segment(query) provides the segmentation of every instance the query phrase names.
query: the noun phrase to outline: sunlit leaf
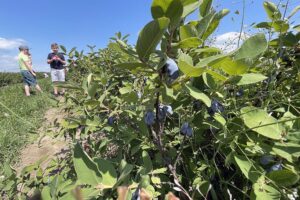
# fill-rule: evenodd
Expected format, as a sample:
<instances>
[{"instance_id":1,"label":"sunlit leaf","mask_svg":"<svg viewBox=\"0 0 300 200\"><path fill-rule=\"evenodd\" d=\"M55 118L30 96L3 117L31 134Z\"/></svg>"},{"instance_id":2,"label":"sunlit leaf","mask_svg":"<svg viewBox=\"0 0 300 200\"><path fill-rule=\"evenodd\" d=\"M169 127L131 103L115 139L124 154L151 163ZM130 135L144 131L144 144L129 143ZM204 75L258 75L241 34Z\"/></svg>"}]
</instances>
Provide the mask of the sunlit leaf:
<instances>
[{"instance_id":1,"label":"sunlit leaf","mask_svg":"<svg viewBox=\"0 0 300 200\"><path fill-rule=\"evenodd\" d=\"M75 146L74 151L73 160L75 171L76 172L78 181L83 184L88 184L94 186L102 182L101 174L100 173L95 162L92 161L92 160L86 153L82 148L78 142Z\"/></svg>"},{"instance_id":2,"label":"sunlit leaf","mask_svg":"<svg viewBox=\"0 0 300 200\"><path fill-rule=\"evenodd\" d=\"M242 45L236 52L234 56L235 61L236 60L243 59L251 59L256 57L264 52L267 48L268 44L264 34L260 33L260 34L255 35L247 39Z\"/></svg>"},{"instance_id":3,"label":"sunlit leaf","mask_svg":"<svg viewBox=\"0 0 300 200\"><path fill-rule=\"evenodd\" d=\"M209 97L205 94L201 92L201 91L194 87L189 85L185 85L185 86L188 90L189 94L196 99L201 101L206 104L207 107L210 107L211 105L211 101Z\"/></svg>"},{"instance_id":4,"label":"sunlit leaf","mask_svg":"<svg viewBox=\"0 0 300 200\"><path fill-rule=\"evenodd\" d=\"M153 53L161 39L163 34L167 28L169 24L170 20L166 17L162 17L154 20L148 23L142 30L139 35L136 47L137 52L141 61L143 61L143 62L148 60L151 53Z\"/></svg>"},{"instance_id":5,"label":"sunlit leaf","mask_svg":"<svg viewBox=\"0 0 300 200\"><path fill-rule=\"evenodd\" d=\"M283 131L281 124L279 124L277 120L271 116L265 111L264 110L253 107L245 107L241 109L241 111L242 117L246 126L253 131L254 131L261 135L272 139L277 140L281 139L282 129Z\"/></svg>"}]
</instances>

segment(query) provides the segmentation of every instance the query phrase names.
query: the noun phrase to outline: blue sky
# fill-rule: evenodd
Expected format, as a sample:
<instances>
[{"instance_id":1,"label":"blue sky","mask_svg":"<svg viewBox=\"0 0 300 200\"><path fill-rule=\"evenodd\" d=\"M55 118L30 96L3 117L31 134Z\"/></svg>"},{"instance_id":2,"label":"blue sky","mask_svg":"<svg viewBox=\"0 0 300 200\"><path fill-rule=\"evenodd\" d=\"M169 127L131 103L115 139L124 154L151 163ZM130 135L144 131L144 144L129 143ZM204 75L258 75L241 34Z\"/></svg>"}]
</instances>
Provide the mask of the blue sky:
<instances>
[{"instance_id":1,"label":"blue sky","mask_svg":"<svg viewBox=\"0 0 300 200\"><path fill-rule=\"evenodd\" d=\"M69 49L76 46L78 50L87 50L86 45L95 45L99 48L105 47L109 40L116 32L120 31L124 34L130 34L129 43L135 44L139 32L143 27L147 23L152 19L150 9L152 0L112 0L108 1L100 0L89 0L83 1L75 0L28 0L24 1L16 0L0 0L0 71L18 71L16 59L18 52L17 47L21 44L27 44L31 49L34 67L39 71L49 71L49 67L46 62L46 58L50 50L50 43L56 42L65 46ZM237 10L242 11L243 0L215 0L214 4L217 9L226 8L230 9L231 13L223 20L215 35L217 38L228 32L239 32L241 20L241 15L233 14ZM266 16L262 6L264 0L246 0L246 15L245 24L247 33L247 26L254 22L259 22L265 20ZM300 0L290 0L291 4L290 10L295 6L300 4ZM197 12L189 17L191 19L197 19ZM279 0L272 0L276 3ZM299 14L295 18L299 18Z\"/></svg>"}]
</instances>

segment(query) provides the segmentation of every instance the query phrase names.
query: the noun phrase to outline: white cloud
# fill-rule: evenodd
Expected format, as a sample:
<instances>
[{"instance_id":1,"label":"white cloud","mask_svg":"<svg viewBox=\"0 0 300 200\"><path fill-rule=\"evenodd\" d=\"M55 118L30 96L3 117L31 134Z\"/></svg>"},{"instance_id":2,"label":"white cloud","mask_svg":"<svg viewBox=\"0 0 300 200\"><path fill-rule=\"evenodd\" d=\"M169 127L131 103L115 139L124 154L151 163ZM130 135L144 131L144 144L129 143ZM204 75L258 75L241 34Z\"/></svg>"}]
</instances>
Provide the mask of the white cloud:
<instances>
[{"instance_id":1,"label":"white cloud","mask_svg":"<svg viewBox=\"0 0 300 200\"><path fill-rule=\"evenodd\" d=\"M19 52L18 47L21 45L26 44L26 41L23 39L18 38L16 39L9 39L1 37L0 38L0 71L19 71L17 56Z\"/></svg>"},{"instance_id":2,"label":"white cloud","mask_svg":"<svg viewBox=\"0 0 300 200\"><path fill-rule=\"evenodd\" d=\"M25 44L25 40L21 39L11 39L1 38L0 36L0 49L5 50L9 50L19 48L17 47L23 44Z\"/></svg>"},{"instance_id":3,"label":"white cloud","mask_svg":"<svg viewBox=\"0 0 300 200\"><path fill-rule=\"evenodd\" d=\"M17 71L19 70L17 62L19 62L16 60L18 60L17 56L5 55L0 55L0 71Z\"/></svg>"},{"instance_id":4,"label":"white cloud","mask_svg":"<svg viewBox=\"0 0 300 200\"><path fill-rule=\"evenodd\" d=\"M240 35L240 33L238 32L228 32L221 35L216 36L215 40L212 45L219 48L225 52L228 52L226 53L236 50L238 46L238 42ZM245 33L242 33L241 36L240 45L241 45L243 41L250 37L251 36Z\"/></svg>"}]
</instances>

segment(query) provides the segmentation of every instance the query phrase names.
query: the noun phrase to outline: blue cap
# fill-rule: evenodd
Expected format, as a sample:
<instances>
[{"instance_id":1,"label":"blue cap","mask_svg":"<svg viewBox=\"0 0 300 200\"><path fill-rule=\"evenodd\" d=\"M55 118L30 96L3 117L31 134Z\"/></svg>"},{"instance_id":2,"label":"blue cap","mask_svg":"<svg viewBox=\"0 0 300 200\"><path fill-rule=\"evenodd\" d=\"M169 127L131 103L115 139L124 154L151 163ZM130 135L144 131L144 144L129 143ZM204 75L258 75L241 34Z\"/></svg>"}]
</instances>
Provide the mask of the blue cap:
<instances>
[{"instance_id":1,"label":"blue cap","mask_svg":"<svg viewBox=\"0 0 300 200\"><path fill-rule=\"evenodd\" d=\"M28 51L29 47L25 45L20 45L19 48L20 51L23 50L27 49Z\"/></svg>"}]
</instances>

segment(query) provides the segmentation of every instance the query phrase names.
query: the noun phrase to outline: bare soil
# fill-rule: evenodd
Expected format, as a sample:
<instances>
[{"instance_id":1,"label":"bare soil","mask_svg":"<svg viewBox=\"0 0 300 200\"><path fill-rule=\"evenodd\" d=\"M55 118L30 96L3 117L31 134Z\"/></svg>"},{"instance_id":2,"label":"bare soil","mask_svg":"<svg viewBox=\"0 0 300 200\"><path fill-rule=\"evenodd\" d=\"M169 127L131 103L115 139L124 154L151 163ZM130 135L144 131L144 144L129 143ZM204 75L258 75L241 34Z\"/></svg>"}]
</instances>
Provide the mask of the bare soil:
<instances>
[{"instance_id":1,"label":"bare soil","mask_svg":"<svg viewBox=\"0 0 300 200\"><path fill-rule=\"evenodd\" d=\"M35 141L31 144L29 144L22 149L20 156L20 161L15 168L18 174L20 173L23 168L27 166L35 163L43 158L47 157L43 163L41 164L42 168L46 167L49 162L53 158L57 156L62 158L69 148L68 143L64 137L52 137L45 134L47 132L55 133L53 135L59 131L59 128L55 125L60 122L66 115L61 109L57 108L51 108L45 113L44 118L44 122L42 126L38 132L41 133L40 138Z\"/></svg>"}]
</instances>

